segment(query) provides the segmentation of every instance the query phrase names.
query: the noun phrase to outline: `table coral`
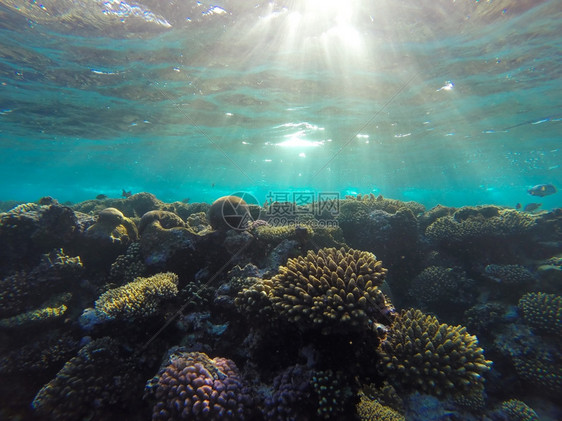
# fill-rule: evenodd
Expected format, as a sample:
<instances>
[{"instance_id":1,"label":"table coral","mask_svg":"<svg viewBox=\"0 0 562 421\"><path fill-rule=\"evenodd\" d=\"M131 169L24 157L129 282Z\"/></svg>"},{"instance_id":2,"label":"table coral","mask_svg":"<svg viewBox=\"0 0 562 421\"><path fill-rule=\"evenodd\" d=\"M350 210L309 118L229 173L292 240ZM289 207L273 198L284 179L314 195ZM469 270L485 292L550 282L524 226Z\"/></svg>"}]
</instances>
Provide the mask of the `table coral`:
<instances>
[{"instance_id":1,"label":"table coral","mask_svg":"<svg viewBox=\"0 0 562 421\"><path fill-rule=\"evenodd\" d=\"M248 390L243 383L237 367L233 361L223 358L209 358L206 354L198 352L183 352L179 350L171 353L166 364L153 379L149 381L146 387L146 397L155 400L152 419L157 420L196 419L219 420L238 420L251 419L253 407L253 400Z\"/></svg>"},{"instance_id":2,"label":"table coral","mask_svg":"<svg viewBox=\"0 0 562 421\"><path fill-rule=\"evenodd\" d=\"M442 324L433 316L427 315L418 310L411 309L402 311L389 331L387 340L381 344L380 357L378 365L381 374L386 377L392 385L403 389L414 390L438 396L445 396L459 394L469 395L482 393L484 386L483 374L490 369L491 363L484 358L483 349L478 346L477 338L467 333L465 327Z\"/></svg>"},{"instance_id":3,"label":"table coral","mask_svg":"<svg viewBox=\"0 0 562 421\"><path fill-rule=\"evenodd\" d=\"M164 300L174 297L178 292L177 286L178 280L178 275L170 272L165 273L160 273L147 278L141 277L135 279L134 281L122 286L108 291L101 295L95 303L95 307L96 315L102 320L110 320L114 319L129 320L146 317L153 315L158 311L160 303Z\"/></svg>"},{"instance_id":4,"label":"table coral","mask_svg":"<svg viewBox=\"0 0 562 421\"><path fill-rule=\"evenodd\" d=\"M521 311L524 319L531 327L539 332L549 333L559 337L562 335L562 297L555 294L548 294L540 292L536 293L524 294L519 301L519 308Z\"/></svg>"},{"instance_id":5,"label":"table coral","mask_svg":"<svg viewBox=\"0 0 562 421\"><path fill-rule=\"evenodd\" d=\"M302 329L320 329L325 333L346 332L368 328L374 321L389 325L393 315L393 309L389 301L378 288L383 282L387 271L372 253L349 249L324 248L316 252L309 251L306 256L290 259L285 266L280 267L278 274L271 279L261 281L242 291L237 298L237 304L243 309L252 309L252 307L270 307L279 318L298 325Z\"/></svg>"}]
</instances>

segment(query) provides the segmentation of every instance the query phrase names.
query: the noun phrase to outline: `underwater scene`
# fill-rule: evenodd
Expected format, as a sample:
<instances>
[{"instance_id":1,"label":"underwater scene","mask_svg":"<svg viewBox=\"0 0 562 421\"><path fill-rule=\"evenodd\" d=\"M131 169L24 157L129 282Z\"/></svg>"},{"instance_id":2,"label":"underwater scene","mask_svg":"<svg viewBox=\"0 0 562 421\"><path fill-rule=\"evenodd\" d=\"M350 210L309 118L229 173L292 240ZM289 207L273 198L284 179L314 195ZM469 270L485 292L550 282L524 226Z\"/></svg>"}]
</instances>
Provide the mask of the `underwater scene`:
<instances>
[{"instance_id":1,"label":"underwater scene","mask_svg":"<svg viewBox=\"0 0 562 421\"><path fill-rule=\"evenodd\" d=\"M0 185L0 420L151 420L562 421L562 153L562 8L559 0L433 0L272 0L268 1L114 0L0 0Z\"/></svg>"}]
</instances>

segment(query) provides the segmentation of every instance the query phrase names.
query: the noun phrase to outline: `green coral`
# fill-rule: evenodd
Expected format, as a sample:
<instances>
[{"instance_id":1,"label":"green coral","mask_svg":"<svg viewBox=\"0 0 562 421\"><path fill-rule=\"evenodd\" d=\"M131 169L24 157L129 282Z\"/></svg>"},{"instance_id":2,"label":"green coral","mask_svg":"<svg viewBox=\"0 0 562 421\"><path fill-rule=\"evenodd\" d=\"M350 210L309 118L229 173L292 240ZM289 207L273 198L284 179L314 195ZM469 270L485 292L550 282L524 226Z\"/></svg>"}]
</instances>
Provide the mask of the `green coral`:
<instances>
[{"instance_id":1,"label":"green coral","mask_svg":"<svg viewBox=\"0 0 562 421\"><path fill-rule=\"evenodd\" d=\"M477 395L483 393L484 383L483 374L490 370L491 362L484 358L483 349L479 347L477 338L467 333L465 327L440 324L436 317L424 314L418 310L403 310L389 331L388 338L381 346L378 365L379 371L396 387L409 390L415 390L438 396Z\"/></svg>"},{"instance_id":2,"label":"green coral","mask_svg":"<svg viewBox=\"0 0 562 421\"><path fill-rule=\"evenodd\" d=\"M539 421L539 417L537 413L531 408L523 402L515 399L511 399L502 403L501 408L503 413L507 415L510 421Z\"/></svg>"},{"instance_id":3,"label":"green coral","mask_svg":"<svg viewBox=\"0 0 562 421\"><path fill-rule=\"evenodd\" d=\"M309 251L306 256L289 259L286 266L281 266L277 275L268 280L262 280L240 293L236 300L238 306L245 309L258 307L262 312L265 307L280 318L296 324L302 329L320 329L325 333L339 331L361 330L367 328L374 321L389 322L387 309L392 307L378 287L382 284L387 271L372 253L349 249L324 248L316 252Z\"/></svg>"},{"instance_id":4,"label":"green coral","mask_svg":"<svg viewBox=\"0 0 562 421\"><path fill-rule=\"evenodd\" d=\"M95 311L99 318L110 320L116 319L133 320L137 318L143 318L156 314L162 301L176 296L178 292L177 286L178 280L178 275L170 272L157 274L148 278L140 277L134 281L122 286L108 291L101 295L95 303Z\"/></svg>"},{"instance_id":5,"label":"green coral","mask_svg":"<svg viewBox=\"0 0 562 421\"><path fill-rule=\"evenodd\" d=\"M562 297L554 294L548 294L540 292L536 293L524 294L519 301L519 308L521 311L525 322L535 329L540 332L549 333L559 337L562 335Z\"/></svg>"}]
</instances>

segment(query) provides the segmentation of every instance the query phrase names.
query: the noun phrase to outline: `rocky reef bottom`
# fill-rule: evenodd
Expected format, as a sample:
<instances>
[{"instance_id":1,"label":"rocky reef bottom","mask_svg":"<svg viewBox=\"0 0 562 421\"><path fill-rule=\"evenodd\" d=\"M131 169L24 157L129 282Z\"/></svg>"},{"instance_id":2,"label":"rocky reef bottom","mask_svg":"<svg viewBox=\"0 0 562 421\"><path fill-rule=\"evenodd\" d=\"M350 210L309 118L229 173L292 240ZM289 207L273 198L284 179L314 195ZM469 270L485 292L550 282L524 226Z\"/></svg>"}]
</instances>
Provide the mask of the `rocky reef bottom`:
<instances>
[{"instance_id":1,"label":"rocky reef bottom","mask_svg":"<svg viewBox=\"0 0 562 421\"><path fill-rule=\"evenodd\" d=\"M36 202L0 205L0 282L0 419L13 420L368 420L562 420L562 408L558 398L562 393L562 210L530 212L490 205L456 208L439 206L426 210L423 205L368 195L349 196L316 207L276 202L258 206L229 195L211 203L164 203L148 192L121 199L104 198L66 205L46 196Z\"/></svg>"}]
</instances>

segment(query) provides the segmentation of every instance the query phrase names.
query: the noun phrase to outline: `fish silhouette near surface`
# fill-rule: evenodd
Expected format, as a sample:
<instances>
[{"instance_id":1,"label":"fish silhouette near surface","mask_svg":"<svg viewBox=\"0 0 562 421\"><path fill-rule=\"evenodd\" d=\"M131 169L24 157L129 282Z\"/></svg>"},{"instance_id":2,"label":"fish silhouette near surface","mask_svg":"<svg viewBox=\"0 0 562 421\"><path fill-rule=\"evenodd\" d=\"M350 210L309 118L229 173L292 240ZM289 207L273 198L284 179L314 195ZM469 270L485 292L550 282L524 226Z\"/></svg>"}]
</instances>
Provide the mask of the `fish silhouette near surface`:
<instances>
[{"instance_id":1,"label":"fish silhouette near surface","mask_svg":"<svg viewBox=\"0 0 562 421\"><path fill-rule=\"evenodd\" d=\"M122 197L127 198L131 197L132 193L131 191L125 191L123 188L122 190Z\"/></svg>"},{"instance_id":2,"label":"fish silhouette near surface","mask_svg":"<svg viewBox=\"0 0 562 421\"><path fill-rule=\"evenodd\" d=\"M531 212L541 207L542 204L540 203L530 203L526 205L523 210L526 212Z\"/></svg>"},{"instance_id":3,"label":"fish silhouette near surface","mask_svg":"<svg viewBox=\"0 0 562 421\"><path fill-rule=\"evenodd\" d=\"M528 190L528 192L530 195L542 197L557 193L557 190L555 186L551 184L541 184L535 186Z\"/></svg>"},{"instance_id":4,"label":"fish silhouette near surface","mask_svg":"<svg viewBox=\"0 0 562 421\"><path fill-rule=\"evenodd\" d=\"M515 207L515 209L519 210L520 208L521 210L522 205L521 207L521 203L517 203Z\"/></svg>"}]
</instances>

